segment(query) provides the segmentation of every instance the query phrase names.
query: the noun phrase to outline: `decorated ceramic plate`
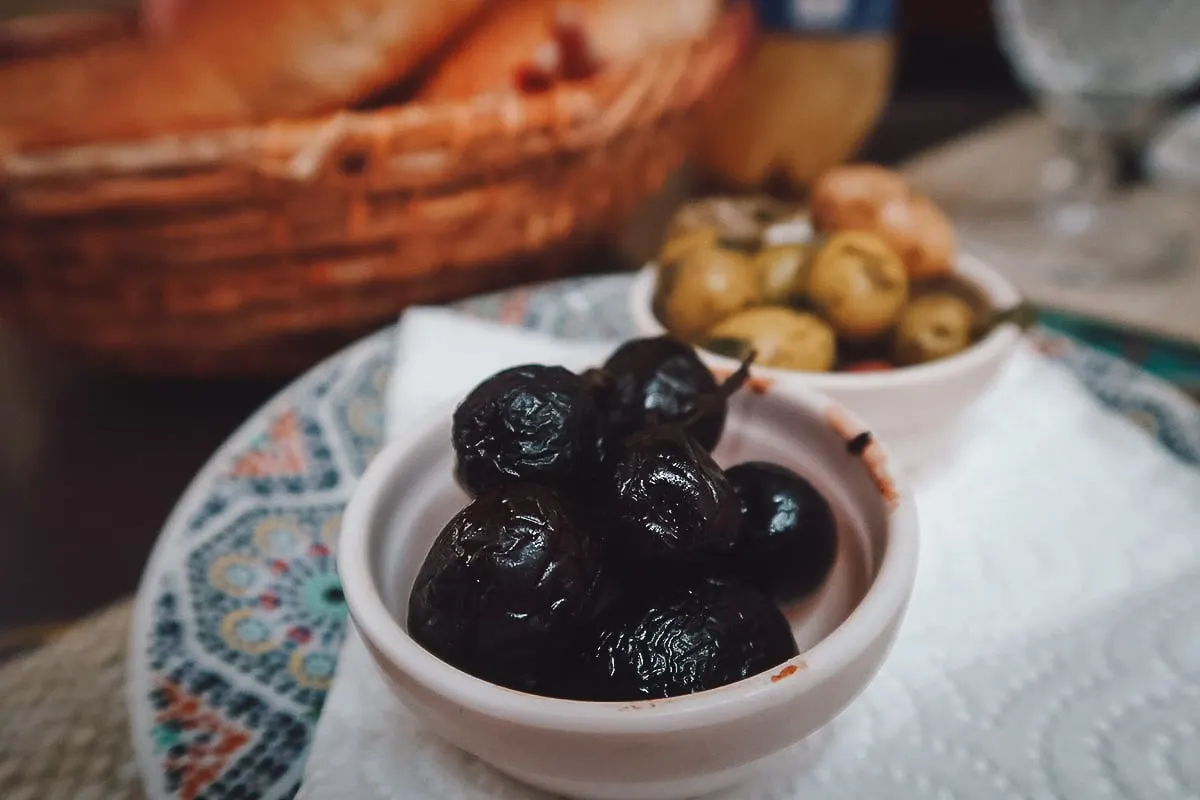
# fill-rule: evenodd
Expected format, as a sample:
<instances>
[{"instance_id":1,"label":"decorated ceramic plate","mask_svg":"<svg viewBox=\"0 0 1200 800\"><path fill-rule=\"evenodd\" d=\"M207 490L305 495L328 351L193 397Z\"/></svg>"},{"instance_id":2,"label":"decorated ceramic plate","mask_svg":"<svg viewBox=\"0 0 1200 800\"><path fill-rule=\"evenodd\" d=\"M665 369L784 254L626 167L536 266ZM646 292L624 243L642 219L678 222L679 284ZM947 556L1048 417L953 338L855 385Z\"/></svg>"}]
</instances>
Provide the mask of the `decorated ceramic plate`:
<instances>
[{"instance_id":1,"label":"decorated ceramic plate","mask_svg":"<svg viewBox=\"0 0 1200 800\"><path fill-rule=\"evenodd\" d=\"M382 443L384 388L389 376L391 331L387 329L356 344L313 369L269 403L226 442L196 478L167 523L144 575L136 608L129 666L128 698L135 747L148 795L157 798L289 798L297 791L316 721L333 675L346 626L346 609L332 554L342 512L356 480ZM1133 417L1183 460L1200 465L1200 410L1173 388L1146 375L1131 364L1060 338L1044 336L1041 349L1070 368L1103 402ZM557 283L484 297L459 305L467 313L573 338L628 336L633 328L625 311L629 276L610 276Z\"/></svg>"}]
</instances>

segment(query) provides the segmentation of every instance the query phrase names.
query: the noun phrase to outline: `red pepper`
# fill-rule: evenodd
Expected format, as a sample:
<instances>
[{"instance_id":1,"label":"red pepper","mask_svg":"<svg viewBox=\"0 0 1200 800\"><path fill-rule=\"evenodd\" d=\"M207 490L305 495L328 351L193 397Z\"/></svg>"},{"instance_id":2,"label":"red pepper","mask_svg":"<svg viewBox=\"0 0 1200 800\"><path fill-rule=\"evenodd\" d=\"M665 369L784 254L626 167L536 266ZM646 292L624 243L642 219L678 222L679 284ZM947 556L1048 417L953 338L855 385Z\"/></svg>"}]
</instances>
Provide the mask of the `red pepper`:
<instances>
[{"instance_id":1,"label":"red pepper","mask_svg":"<svg viewBox=\"0 0 1200 800\"><path fill-rule=\"evenodd\" d=\"M879 372L890 371L896 368L890 363L883 360L867 360L850 364L845 367L843 371L847 372L856 373Z\"/></svg>"}]
</instances>

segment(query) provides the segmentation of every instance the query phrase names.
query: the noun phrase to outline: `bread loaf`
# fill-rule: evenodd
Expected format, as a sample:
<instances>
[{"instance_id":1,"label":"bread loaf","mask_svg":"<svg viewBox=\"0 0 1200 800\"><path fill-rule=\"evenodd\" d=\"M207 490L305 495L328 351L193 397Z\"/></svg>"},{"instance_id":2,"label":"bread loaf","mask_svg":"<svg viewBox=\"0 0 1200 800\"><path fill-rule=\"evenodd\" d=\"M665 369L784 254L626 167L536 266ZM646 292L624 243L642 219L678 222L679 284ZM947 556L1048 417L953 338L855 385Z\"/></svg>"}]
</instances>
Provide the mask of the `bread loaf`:
<instances>
[{"instance_id":1,"label":"bread loaf","mask_svg":"<svg viewBox=\"0 0 1200 800\"><path fill-rule=\"evenodd\" d=\"M558 79L581 77L601 67L632 61L655 48L674 42L702 38L714 25L721 8L720 0L506 0L496 3L477 18L459 44L438 64L418 95L425 101L460 100L486 93L542 88Z\"/></svg>"},{"instance_id":2,"label":"bread loaf","mask_svg":"<svg viewBox=\"0 0 1200 800\"><path fill-rule=\"evenodd\" d=\"M131 33L79 52L11 61L0 70L0 149L31 149L98 141L110 141L261 122L275 118L318 113L349 105L406 75L492 0L203 0L187 5L172 41L156 43Z\"/></svg>"}]
</instances>

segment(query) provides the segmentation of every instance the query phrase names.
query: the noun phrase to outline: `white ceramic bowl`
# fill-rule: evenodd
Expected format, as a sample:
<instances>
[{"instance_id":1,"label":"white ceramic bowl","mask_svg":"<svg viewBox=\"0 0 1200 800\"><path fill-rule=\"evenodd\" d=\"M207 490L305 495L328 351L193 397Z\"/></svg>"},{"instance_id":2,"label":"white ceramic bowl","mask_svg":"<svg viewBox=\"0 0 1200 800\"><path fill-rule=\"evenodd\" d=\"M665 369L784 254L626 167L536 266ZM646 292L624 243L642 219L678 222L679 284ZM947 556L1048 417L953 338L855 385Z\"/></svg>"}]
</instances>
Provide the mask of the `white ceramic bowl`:
<instances>
[{"instance_id":1,"label":"white ceramic bowl","mask_svg":"<svg viewBox=\"0 0 1200 800\"><path fill-rule=\"evenodd\" d=\"M1006 322L993 329L988 335L963 352L935 362L883 372L855 373L809 373L766 367L754 367L751 374L767 380L786 391L807 388L823 392L866 421L873 431L882 437L906 467L916 469L928 466L952 442L960 416L983 395L1015 350L1022 334L1016 323ZM1020 293L1006 278L976 257L961 253L956 266L957 275L978 288L994 309L1007 309L1020 303ZM637 334L649 336L667 333L651 307L657 276L657 265L651 264L637 273L629 295L630 311ZM697 348L698 355L712 368L729 372L737 368L737 361Z\"/></svg>"},{"instance_id":2,"label":"white ceramic bowl","mask_svg":"<svg viewBox=\"0 0 1200 800\"><path fill-rule=\"evenodd\" d=\"M833 573L816 596L786 610L802 653L774 670L715 690L665 700L619 703L588 703L535 696L502 688L457 670L422 648L405 631L408 599L416 573L439 530L468 500L452 478L449 409L387 446L365 472L345 513L339 548L339 568L353 622L397 697L441 736L523 782L573 797L634 799L691 797L731 785L831 721L873 679L894 639L914 584L918 547L917 517L912 497L888 470L886 450L874 442L861 457L848 452L847 441L862 431L861 423L822 396L802 389L795 392L740 392L734 399L725 435L714 456L725 466L754 458L780 462L807 476L830 500L839 521L839 554Z\"/></svg>"}]
</instances>

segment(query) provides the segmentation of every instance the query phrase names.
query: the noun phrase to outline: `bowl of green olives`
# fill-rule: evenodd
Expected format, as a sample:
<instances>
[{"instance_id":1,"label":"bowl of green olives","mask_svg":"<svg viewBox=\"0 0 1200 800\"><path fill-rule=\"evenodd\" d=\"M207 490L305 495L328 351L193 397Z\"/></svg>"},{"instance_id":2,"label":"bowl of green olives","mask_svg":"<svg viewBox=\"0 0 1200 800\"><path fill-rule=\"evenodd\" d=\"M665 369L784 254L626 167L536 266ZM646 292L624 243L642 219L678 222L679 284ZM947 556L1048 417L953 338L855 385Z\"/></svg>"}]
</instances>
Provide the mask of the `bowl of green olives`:
<instances>
[{"instance_id":1,"label":"bowl of green olives","mask_svg":"<svg viewBox=\"0 0 1200 800\"><path fill-rule=\"evenodd\" d=\"M877 673L897 635L915 580L918 546L917 511L885 448L854 416L820 393L764 391L749 381L746 365L719 379L686 344L667 336L626 341L599 364L517 364L482 381L454 407L434 414L385 447L366 470L345 512L337 559L352 622L395 695L441 737L520 781L569 797L639 800L695 796L728 787L801 747L855 699Z\"/></svg>"},{"instance_id":2,"label":"bowl of green olives","mask_svg":"<svg viewBox=\"0 0 1200 800\"><path fill-rule=\"evenodd\" d=\"M1014 286L1003 275L972 255L947 249L945 228L936 228L936 244L920 249L917 231L901 241L866 218L828 214L829 218L848 227L816 227L814 218L797 210L767 214L749 200L758 227L731 211L740 201L726 198L699 202L717 204L724 213L701 215L693 208L673 226L657 260L637 273L630 292L630 311L639 335L671 334L694 345L706 363L719 370L731 372L748 352L755 351L754 375L782 388L805 387L823 391L869 422L911 467L952 431L963 412L983 394L1015 350L1030 315ZM891 211L884 216L906 218L906 211ZM937 210L922 204L926 215Z\"/></svg>"}]
</instances>

